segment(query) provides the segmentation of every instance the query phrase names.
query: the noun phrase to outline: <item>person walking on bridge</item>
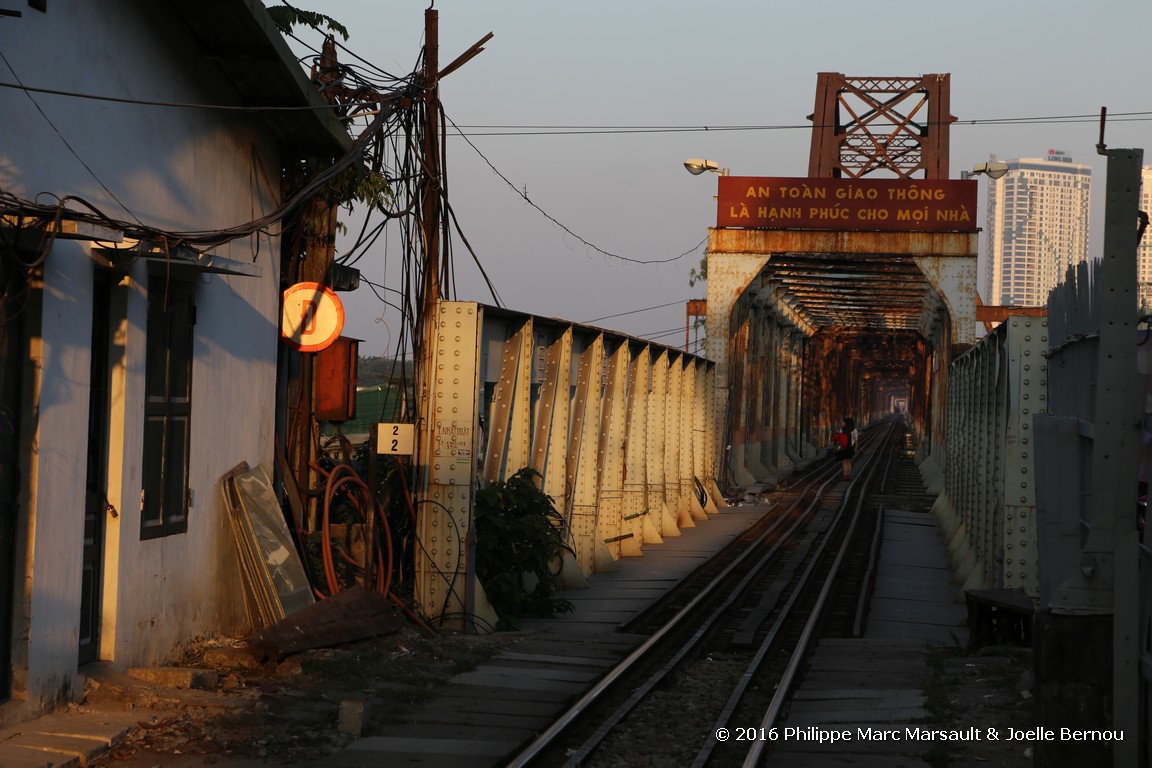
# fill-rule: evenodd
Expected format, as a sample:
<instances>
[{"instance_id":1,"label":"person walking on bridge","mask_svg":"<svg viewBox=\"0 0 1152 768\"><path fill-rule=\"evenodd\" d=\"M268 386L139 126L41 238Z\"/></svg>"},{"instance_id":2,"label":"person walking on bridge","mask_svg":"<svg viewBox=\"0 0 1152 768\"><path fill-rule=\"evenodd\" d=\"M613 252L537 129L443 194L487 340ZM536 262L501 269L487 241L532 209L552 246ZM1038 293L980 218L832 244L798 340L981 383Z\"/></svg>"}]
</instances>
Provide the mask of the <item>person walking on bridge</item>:
<instances>
[{"instance_id":1,"label":"person walking on bridge","mask_svg":"<svg viewBox=\"0 0 1152 768\"><path fill-rule=\"evenodd\" d=\"M841 462L842 478L846 480L851 477L853 459L856 449L859 437L853 418L846 416L841 427L833 436L833 443L836 456Z\"/></svg>"}]
</instances>

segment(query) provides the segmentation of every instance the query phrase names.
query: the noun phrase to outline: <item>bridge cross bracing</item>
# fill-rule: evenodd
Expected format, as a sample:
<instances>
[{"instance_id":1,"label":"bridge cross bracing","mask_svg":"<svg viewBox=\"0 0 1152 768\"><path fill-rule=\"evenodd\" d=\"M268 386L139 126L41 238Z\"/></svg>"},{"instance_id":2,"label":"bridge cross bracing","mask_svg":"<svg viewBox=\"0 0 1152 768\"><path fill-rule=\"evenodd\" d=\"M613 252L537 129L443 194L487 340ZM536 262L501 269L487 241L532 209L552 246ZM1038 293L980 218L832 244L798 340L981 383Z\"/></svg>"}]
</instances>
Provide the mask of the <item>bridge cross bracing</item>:
<instances>
[{"instance_id":1,"label":"bridge cross bracing","mask_svg":"<svg viewBox=\"0 0 1152 768\"><path fill-rule=\"evenodd\" d=\"M952 357L974 341L977 232L973 231L915 232L844 231L808 229L742 229L718 226L710 232L706 356L717 361L718 417L730 420L730 443L717 447L718 455L728 456L727 479L738 485L772 481L828 442L833 426L849 414L862 424L892 411L898 401L910 413L919 435L943 435L944 372ZM764 336L785 337L801 349L797 365L793 349L769 349L766 354L753 355L747 340ZM768 403L760 390L764 381L770 382Z\"/></svg>"}]
</instances>

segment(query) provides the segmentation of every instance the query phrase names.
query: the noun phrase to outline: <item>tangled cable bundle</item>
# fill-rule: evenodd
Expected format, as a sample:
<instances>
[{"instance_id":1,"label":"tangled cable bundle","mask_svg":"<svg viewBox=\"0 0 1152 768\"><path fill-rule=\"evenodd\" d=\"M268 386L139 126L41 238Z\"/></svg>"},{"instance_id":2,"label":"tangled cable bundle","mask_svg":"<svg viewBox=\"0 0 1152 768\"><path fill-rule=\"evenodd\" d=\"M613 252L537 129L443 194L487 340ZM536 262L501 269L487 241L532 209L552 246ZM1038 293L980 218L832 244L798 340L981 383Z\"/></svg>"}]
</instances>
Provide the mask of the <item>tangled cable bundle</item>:
<instances>
[{"instance_id":1,"label":"tangled cable bundle","mask_svg":"<svg viewBox=\"0 0 1152 768\"><path fill-rule=\"evenodd\" d=\"M360 574L362 583L376 592L387 597L404 611L411 620L430 633L435 632L414 609L392 592L393 559L392 532L383 507L368 486L360 477L354 468L346 464L338 464L329 470L313 465L325 480L320 530L321 538L321 559L328 596L334 595L351 585L342 585L336 571L336 558ZM344 550L333 546L332 531L332 517L334 502L339 498L346 502L356 511L367 531L378 522L382 536L372 537L372 554L371 567L367 569Z\"/></svg>"}]
</instances>

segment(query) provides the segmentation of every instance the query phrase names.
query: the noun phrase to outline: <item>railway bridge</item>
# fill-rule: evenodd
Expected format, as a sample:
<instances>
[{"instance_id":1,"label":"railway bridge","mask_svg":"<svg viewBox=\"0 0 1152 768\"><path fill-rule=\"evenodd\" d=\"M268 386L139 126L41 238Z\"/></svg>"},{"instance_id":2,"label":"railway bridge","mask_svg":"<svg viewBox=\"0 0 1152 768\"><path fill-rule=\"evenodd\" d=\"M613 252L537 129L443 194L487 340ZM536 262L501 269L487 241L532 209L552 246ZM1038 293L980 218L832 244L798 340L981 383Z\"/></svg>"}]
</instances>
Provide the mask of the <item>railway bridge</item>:
<instances>
[{"instance_id":1,"label":"railway bridge","mask_svg":"<svg viewBox=\"0 0 1152 768\"><path fill-rule=\"evenodd\" d=\"M818 81L809 177L718 176L716 223L708 239L705 357L584 325L462 302L443 302L437 308L416 458L422 477L417 599L432 615L497 621L471 566L473 488L531 466L562 513L572 552L562 571L569 587L719 513L739 495L771 488L795 469L826 455L833 427L848 415L864 426L899 412L911 423L917 458L947 542L956 583L966 590L1010 591L1033 605L1049 709L1086 708L1099 722L1144 735L1152 665L1147 550L1138 539L1135 511L1147 407L1135 288L1140 150L1108 150L1108 204L1104 260L1070 274L1043 313L981 307L977 293L977 180L950 178L948 163L948 75L863 79L823 72ZM1045 659L1067 659L1088 641L1098 651L1070 668L1045 667ZM1116 765L1136 765L1137 742L1116 745ZM977 340L976 325L994 314L1004 321Z\"/></svg>"},{"instance_id":2,"label":"railway bridge","mask_svg":"<svg viewBox=\"0 0 1152 768\"><path fill-rule=\"evenodd\" d=\"M417 383L413 447L393 450L413 460L414 598L423 613L447 628L492 628L500 621L475 571L477 490L528 469L555 503L568 551L557 565L566 590L596 592L595 576L628 571L650 549L721 520L727 537L743 536L742 524L802 526L783 514L770 521L750 504L795 475L824 472L833 427L848 415L865 429L900 416L943 543L955 601L1020 616L1035 651L1040 723L1124 735L1107 744L1036 739L1037 764L1152 766L1152 552L1144 544L1140 496L1152 467L1149 318L1138 316L1136 286L1141 150L1096 147L1108 160L1104 258L1071 270L1040 312L981 307L977 292L977 180L953 177L948 164L949 76L882 78L823 73L818 78L808 176L718 176L716 223L708 237L706 307L705 356L596 327L462 301L437 301L428 317ZM580 618L599 633L583 654L570 653L584 638L542 638L472 686L492 696L463 717L456 702L434 714L431 730L363 744L328 765L382 764L384 754L434 761L433 751L494 765L547 723L540 705L552 692L569 699L600 673L602 657L629 645L612 617ZM808 482L839 501L811 504L812 527L845 532L840 554L856 544L856 515L843 514L858 478L846 481L833 472ZM523 670L570 661L562 677L533 678ZM516 684L530 690L523 711L502 699ZM0 763L17 747L12 731L0 734ZM904 667L905 643L888 662ZM822 617L816 608L801 637Z\"/></svg>"}]
</instances>

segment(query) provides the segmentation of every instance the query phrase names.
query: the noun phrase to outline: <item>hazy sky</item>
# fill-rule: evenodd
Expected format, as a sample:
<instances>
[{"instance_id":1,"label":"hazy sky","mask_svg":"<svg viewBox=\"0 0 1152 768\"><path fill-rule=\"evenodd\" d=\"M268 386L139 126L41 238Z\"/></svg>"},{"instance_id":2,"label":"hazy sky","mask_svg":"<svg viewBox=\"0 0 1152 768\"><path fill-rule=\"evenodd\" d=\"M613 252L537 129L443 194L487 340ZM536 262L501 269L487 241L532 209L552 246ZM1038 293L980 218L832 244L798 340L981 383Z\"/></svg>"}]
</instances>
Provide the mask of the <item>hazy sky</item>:
<instances>
[{"instance_id":1,"label":"hazy sky","mask_svg":"<svg viewBox=\"0 0 1152 768\"><path fill-rule=\"evenodd\" d=\"M674 345L683 343L684 300L704 297L704 286L688 287L689 269L698 264L715 210L716 175L688 175L681 163L689 157L712 158L735 175L805 176L817 72L893 77L950 72L952 112L958 119L951 129L952 176L993 155L1003 158L1036 157L1056 148L1093 167L1094 199L1102 202L1106 160L1095 153L1100 107L1108 107L1107 145L1152 149L1152 95L1147 86L1152 5L1148 0L971 0L967 3L843 2L810 3L584 0L580 2L437 0L442 66L491 31L486 50L440 84L445 114L459 126L506 126L512 135L479 135L494 129L465 128L477 150L458 137L448 139L449 195L461 225L508 308L580 322L630 312L595 324ZM350 28L348 49L396 75L411 72L418 62L428 0L299 0L298 7L325 12ZM363 288L344 297L348 318L344 334L362 339L362 354L389 354L394 350L396 319ZM456 298L492 303L463 246L455 248ZM356 265L373 281L395 286L397 245L381 246ZM476 150L546 213L596 248L589 247L535 210L491 170ZM609 131L591 135L547 135L527 126L605 127ZM598 249L639 261L684 257L659 265L637 265L604 255ZM1001 125L970 122L1035 117L1025 124ZM1088 116L1074 124L1040 120L1071 115ZM1099 235L1102 208L1094 204L1092 227ZM626 133L637 126L664 130Z\"/></svg>"}]
</instances>

